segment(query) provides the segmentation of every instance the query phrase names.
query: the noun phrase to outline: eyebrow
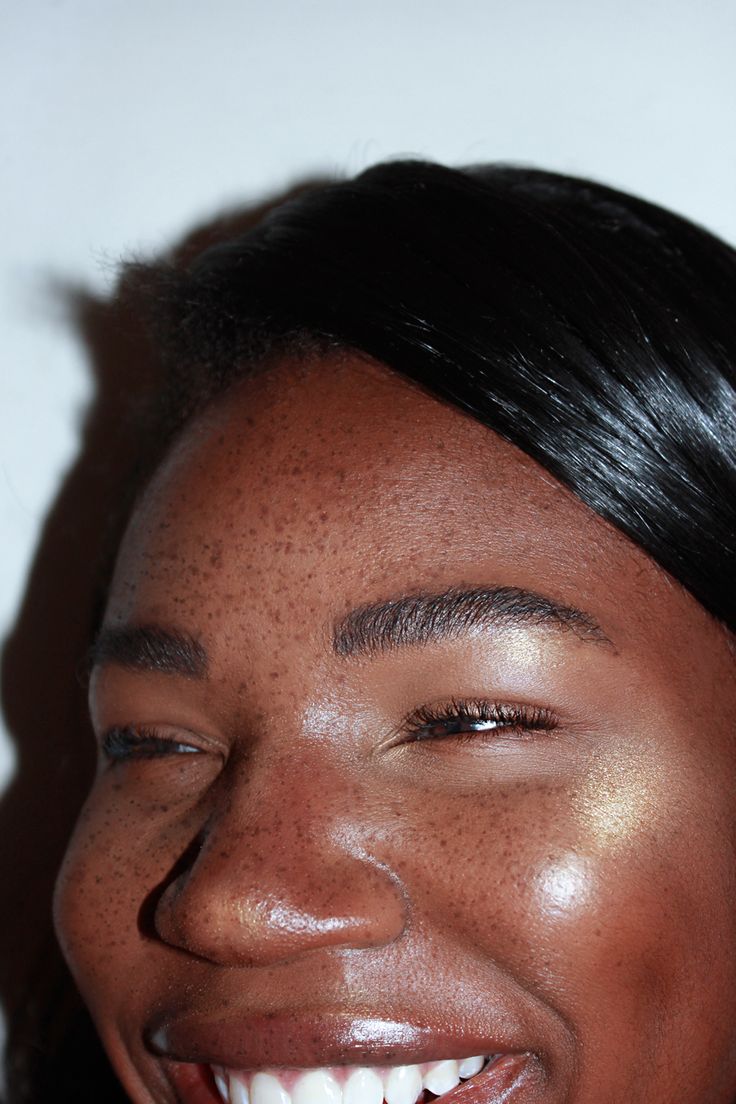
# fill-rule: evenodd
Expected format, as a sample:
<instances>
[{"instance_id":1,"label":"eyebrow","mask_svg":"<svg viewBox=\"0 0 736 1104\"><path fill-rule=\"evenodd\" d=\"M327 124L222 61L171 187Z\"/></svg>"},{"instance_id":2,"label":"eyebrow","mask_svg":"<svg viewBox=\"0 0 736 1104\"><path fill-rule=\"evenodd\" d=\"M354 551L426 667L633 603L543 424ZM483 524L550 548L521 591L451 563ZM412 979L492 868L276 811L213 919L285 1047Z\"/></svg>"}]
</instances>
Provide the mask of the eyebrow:
<instances>
[{"instance_id":1,"label":"eyebrow","mask_svg":"<svg viewBox=\"0 0 736 1104\"><path fill-rule=\"evenodd\" d=\"M476 628L533 627L551 628L574 633L579 639L607 645L613 644L599 624L589 613L532 591L514 587L491 586L487 587L452 588L439 593L420 593L401 596L384 602L368 604L351 611L334 626L333 649L340 656L368 655L460 637Z\"/></svg>"},{"instance_id":2,"label":"eyebrow","mask_svg":"<svg viewBox=\"0 0 736 1104\"><path fill-rule=\"evenodd\" d=\"M88 672L98 665L115 664L131 670L176 675L192 679L203 679L207 673L208 661L206 651L199 642L187 634L152 625L102 628L88 652L86 667Z\"/></svg>"}]
</instances>

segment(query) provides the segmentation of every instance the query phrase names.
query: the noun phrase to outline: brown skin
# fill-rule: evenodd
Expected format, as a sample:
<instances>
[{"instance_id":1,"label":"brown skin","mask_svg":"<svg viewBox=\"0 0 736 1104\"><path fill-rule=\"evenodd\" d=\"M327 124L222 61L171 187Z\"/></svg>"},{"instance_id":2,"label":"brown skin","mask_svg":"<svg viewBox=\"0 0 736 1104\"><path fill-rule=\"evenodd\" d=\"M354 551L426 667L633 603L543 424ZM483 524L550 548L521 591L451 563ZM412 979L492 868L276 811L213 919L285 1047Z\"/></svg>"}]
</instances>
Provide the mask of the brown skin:
<instances>
[{"instance_id":1,"label":"brown skin","mask_svg":"<svg viewBox=\"0 0 736 1104\"><path fill-rule=\"evenodd\" d=\"M63 946L120 1077L137 1104L211 1099L173 1058L245 1066L299 1066L473 1054L482 1039L508 1052L530 1052L512 1100L586 1104L732 1104L736 1097L736 787L734 658L725 632L680 586L525 455L473 420L422 393L388 370L349 354L309 366L285 362L240 385L188 429L144 496L124 541L106 615L106 625L161 625L196 637L210 654L206 679L100 665L91 680L91 714L99 739L113 726L143 726L198 750L109 762L105 755L60 876L55 913ZM475 629L461 637L364 656L335 655L331 625L356 606L418 592L491 584L527 588L590 612L613 643L537 625ZM404 719L419 708L466 698L548 711L554 730L518 726L413 740ZM364 1055L354 1040L367 1019L404 1023L395 1046L367 1028Z\"/></svg>"}]
</instances>

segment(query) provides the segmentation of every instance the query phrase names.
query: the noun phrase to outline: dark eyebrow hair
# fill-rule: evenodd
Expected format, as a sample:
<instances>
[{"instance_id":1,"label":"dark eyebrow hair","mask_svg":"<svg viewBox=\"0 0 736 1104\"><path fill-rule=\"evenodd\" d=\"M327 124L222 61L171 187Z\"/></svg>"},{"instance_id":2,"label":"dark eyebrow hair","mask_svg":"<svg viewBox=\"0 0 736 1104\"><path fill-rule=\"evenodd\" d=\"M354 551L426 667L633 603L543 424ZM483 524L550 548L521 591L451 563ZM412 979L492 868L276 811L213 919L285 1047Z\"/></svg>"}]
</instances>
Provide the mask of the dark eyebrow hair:
<instances>
[{"instance_id":1,"label":"dark eyebrow hair","mask_svg":"<svg viewBox=\"0 0 736 1104\"><path fill-rule=\"evenodd\" d=\"M572 632L582 640L606 644L612 643L592 616L581 609L564 604L532 591L514 587L491 587L454 588L438 593L418 593L360 607L350 612L334 626L333 649L340 656L373 654L407 646L422 645L439 640L457 638L476 627L517 626L542 626Z\"/></svg>"},{"instance_id":2,"label":"dark eyebrow hair","mask_svg":"<svg viewBox=\"0 0 736 1104\"><path fill-rule=\"evenodd\" d=\"M86 667L89 674L95 666L112 663L133 670L178 675L188 678L201 679L206 675L208 663L206 651L199 642L187 634L155 625L144 625L102 628L88 652Z\"/></svg>"}]
</instances>

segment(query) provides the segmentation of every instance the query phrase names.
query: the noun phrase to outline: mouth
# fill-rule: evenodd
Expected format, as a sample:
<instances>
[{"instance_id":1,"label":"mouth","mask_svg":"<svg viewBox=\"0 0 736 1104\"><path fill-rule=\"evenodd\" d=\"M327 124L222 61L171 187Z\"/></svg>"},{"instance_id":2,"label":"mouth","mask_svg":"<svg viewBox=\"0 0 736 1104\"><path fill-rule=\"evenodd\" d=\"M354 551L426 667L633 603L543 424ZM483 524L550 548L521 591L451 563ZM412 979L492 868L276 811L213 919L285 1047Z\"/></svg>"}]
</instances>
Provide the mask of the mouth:
<instances>
[{"instance_id":1,"label":"mouth","mask_svg":"<svg viewBox=\"0 0 736 1104\"><path fill-rule=\"evenodd\" d=\"M444 1104L504 1104L512 1099L537 1100L542 1084L547 1084L549 1043L512 1009L498 1007L491 1016L466 1017L463 1023L402 1016L384 1019L339 1012L271 1011L244 1015L229 1007L224 1016L179 1010L173 1014L161 1010L146 1032L147 1048L158 1060L179 1104Z\"/></svg>"},{"instance_id":2,"label":"mouth","mask_svg":"<svg viewBox=\"0 0 736 1104\"><path fill-rule=\"evenodd\" d=\"M518 1079L530 1056L518 1054L498 1054L488 1056L478 1055L460 1059L444 1059L416 1064L389 1066L336 1066L315 1068L238 1070L216 1065L208 1066L222 1104L430 1104L437 1099L452 1096L452 1101L471 1103L470 1085L483 1085L483 1099L486 1103L507 1098L506 1093Z\"/></svg>"}]
</instances>

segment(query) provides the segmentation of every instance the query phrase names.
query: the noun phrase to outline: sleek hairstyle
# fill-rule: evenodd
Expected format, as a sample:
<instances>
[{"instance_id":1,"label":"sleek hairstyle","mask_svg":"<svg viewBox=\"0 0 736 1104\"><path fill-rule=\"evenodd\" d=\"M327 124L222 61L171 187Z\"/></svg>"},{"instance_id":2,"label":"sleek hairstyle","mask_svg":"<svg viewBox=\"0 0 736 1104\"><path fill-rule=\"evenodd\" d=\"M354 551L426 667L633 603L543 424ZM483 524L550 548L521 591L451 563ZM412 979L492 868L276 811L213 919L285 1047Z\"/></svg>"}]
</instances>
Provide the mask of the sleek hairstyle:
<instances>
[{"instance_id":1,"label":"sleek hairstyle","mask_svg":"<svg viewBox=\"0 0 736 1104\"><path fill-rule=\"evenodd\" d=\"M337 346L361 350L477 419L533 457L593 509L617 526L686 587L715 616L736 630L736 252L703 229L652 204L588 181L536 170L494 165L455 170L424 162L393 162L374 167L353 180L316 188L277 208L252 231L202 251L187 267L136 266L133 279L155 310L159 343L171 367L172 393L180 421L273 353Z\"/></svg>"}]
</instances>

